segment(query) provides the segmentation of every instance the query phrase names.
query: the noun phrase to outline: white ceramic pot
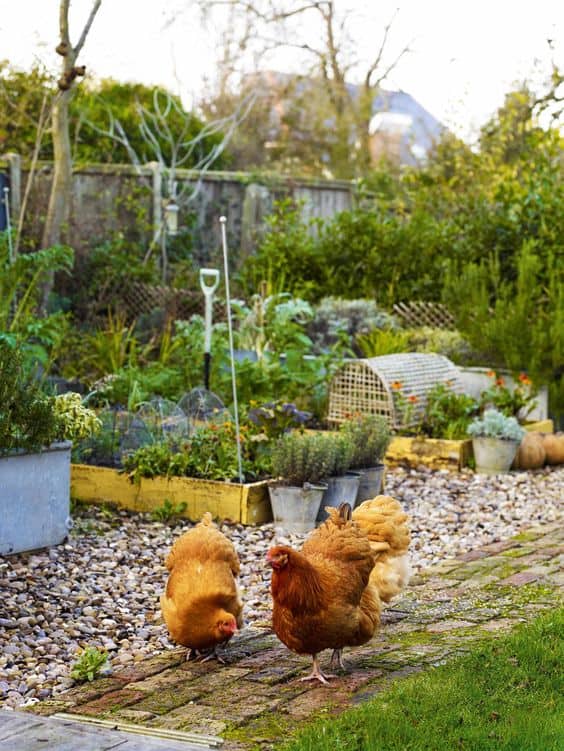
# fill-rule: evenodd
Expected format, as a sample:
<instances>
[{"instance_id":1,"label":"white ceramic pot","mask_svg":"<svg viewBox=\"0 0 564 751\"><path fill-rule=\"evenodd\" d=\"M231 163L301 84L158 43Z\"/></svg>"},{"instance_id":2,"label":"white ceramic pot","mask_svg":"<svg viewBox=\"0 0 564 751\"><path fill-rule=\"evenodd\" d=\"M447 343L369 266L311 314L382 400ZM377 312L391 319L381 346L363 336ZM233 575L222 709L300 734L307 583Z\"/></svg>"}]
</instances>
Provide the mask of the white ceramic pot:
<instances>
[{"instance_id":1,"label":"white ceramic pot","mask_svg":"<svg viewBox=\"0 0 564 751\"><path fill-rule=\"evenodd\" d=\"M476 472L483 474L495 474L508 472L515 457L519 445L519 441L505 440L497 438L483 437L474 437L472 441L476 468Z\"/></svg>"}]
</instances>

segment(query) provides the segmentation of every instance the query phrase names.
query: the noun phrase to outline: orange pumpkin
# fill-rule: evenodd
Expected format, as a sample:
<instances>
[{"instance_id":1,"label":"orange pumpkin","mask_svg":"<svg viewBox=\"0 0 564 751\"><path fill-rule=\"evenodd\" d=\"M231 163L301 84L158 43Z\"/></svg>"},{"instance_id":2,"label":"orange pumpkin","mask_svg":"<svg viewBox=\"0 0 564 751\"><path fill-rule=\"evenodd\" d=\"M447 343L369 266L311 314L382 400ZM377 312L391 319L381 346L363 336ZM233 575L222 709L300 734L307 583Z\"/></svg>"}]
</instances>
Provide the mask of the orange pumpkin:
<instances>
[{"instance_id":1,"label":"orange pumpkin","mask_svg":"<svg viewBox=\"0 0 564 751\"><path fill-rule=\"evenodd\" d=\"M523 438L517 452L514 462L514 468L526 470L539 468L543 466L545 462L546 454L543 442L543 437L541 433L535 432L527 432Z\"/></svg>"},{"instance_id":2,"label":"orange pumpkin","mask_svg":"<svg viewBox=\"0 0 564 751\"><path fill-rule=\"evenodd\" d=\"M549 434L550 433L543 434L543 444L546 455L546 463L551 465L562 464L564 463L564 432L557 432L559 433Z\"/></svg>"}]
</instances>

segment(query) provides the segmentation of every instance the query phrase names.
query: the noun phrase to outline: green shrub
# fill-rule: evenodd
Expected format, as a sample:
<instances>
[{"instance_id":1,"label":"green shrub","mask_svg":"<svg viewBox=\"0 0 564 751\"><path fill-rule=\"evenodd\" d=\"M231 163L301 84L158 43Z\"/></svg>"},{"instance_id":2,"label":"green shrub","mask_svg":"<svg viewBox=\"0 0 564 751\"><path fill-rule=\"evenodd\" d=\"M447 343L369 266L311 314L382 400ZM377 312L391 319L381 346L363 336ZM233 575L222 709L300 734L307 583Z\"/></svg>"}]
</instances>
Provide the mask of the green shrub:
<instances>
[{"instance_id":1,"label":"green shrub","mask_svg":"<svg viewBox=\"0 0 564 751\"><path fill-rule=\"evenodd\" d=\"M409 347L410 337L408 332L389 328L382 329L374 329L365 334L357 336L357 341L363 357L368 358L409 351Z\"/></svg>"},{"instance_id":2,"label":"green shrub","mask_svg":"<svg viewBox=\"0 0 564 751\"><path fill-rule=\"evenodd\" d=\"M466 438L469 424L478 411L478 403L471 397L465 394L458 394L453 391L448 384L437 384L427 395L425 411L421 425L421 432L432 438L437 438L461 440Z\"/></svg>"},{"instance_id":3,"label":"green shrub","mask_svg":"<svg viewBox=\"0 0 564 751\"><path fill-rule=\"evenodd\" d=\"M391 437L390 429L385 418L378 415L364 415L348 420L342 424L341 429L351 443L353 448L350 464L351 469L369 468L382 463L386 451Z\"/></svg>"},{"instance_id":4,"label":"green shrub","mask_svg":"<svg viewBox=\"0 0 564 751\"><path fill-rule=\"evenodd\" d=\"M282 480L285 484L293 486L301 486L307 483L315 484L327 478L335 465L335 444L332 437L322 432L301 433L293 430L279 438L274 445L272 451L272 473L274 477Z\"/></svg>"},{"instance_id":5,"label":"green shrub","mask_svg":"<svg viewBox=\"0 0 564 751\"><path fill-rule=\"evenodd\" d=\"M5 340L0 339L0 454L16 450L35 451L51 444L58 437L59 423L55 410L53 398L44 393L37 382L25 375L23 368L23 357L20 349L11 345Z\"/></svg>"}]
</instances>

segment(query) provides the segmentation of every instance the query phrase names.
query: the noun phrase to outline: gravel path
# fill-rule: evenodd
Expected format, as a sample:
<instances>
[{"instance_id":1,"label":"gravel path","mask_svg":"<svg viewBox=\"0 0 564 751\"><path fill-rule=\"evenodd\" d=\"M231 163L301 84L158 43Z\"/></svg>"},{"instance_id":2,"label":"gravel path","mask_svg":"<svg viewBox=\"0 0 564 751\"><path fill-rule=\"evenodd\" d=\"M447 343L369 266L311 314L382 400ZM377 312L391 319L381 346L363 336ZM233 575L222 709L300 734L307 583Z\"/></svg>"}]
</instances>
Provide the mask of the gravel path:
<instances>
[{"instance_id":1,"label":"gravel path","mask_svg":"<svg viewBox=\"0 0 564 751\"><path fill-rule=\"evenodd\" d=\"M174 540L189 526L186 522L168 525L152 521L148 516L88 507L75 512L75 526L67 543L38 553L0 557L0 706L13 707L50 697L73 685L68 672L79 648L90 645L107 648L115 668L171 647L158 608L158 599L167 578L163 560ZM386 492L400 500L411 516L412 542L412 566L416 570L439 561L513 535L532 524L549 523L561 518L564 498L564 466L540 470L487 477L464 471L460 473L396 468L386 472ZM242 562L242 587L247 623L259 626L269 625L269 572L263 559L275 536L272 525L257 527L224 524L222 530L234 541ZM298 547L303 538L292 536L288 542Z\"/></svg>"}]
</instances>

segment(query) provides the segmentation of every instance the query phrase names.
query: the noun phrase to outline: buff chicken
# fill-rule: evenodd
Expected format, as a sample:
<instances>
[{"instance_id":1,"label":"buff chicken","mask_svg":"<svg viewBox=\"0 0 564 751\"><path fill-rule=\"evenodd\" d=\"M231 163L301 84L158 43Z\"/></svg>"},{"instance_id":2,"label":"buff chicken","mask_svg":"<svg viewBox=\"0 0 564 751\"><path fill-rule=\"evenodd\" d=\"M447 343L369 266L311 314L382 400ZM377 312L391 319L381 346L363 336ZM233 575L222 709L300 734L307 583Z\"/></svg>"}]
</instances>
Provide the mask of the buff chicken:
<instances>
[{"instance_id":1,"label":"buff chicken","mask_svg":"<svg viewBox=\"0 0 564 751\"><path fill-rule=\"evenodd\" d=\"M188 659L194 654L199 660L214 657L223 662L215 650L218 645L227 643L242 624L242 605L237 582L240 569L240 563L234 546L214 524L210 513L206 513L198 524L179 538L173 546L166 560L169 577L160 601L163 617L172 640L188 648Z\"/></svg>"}]
</instances>

